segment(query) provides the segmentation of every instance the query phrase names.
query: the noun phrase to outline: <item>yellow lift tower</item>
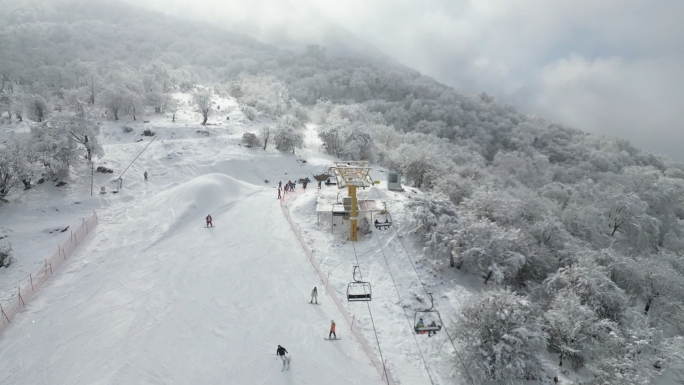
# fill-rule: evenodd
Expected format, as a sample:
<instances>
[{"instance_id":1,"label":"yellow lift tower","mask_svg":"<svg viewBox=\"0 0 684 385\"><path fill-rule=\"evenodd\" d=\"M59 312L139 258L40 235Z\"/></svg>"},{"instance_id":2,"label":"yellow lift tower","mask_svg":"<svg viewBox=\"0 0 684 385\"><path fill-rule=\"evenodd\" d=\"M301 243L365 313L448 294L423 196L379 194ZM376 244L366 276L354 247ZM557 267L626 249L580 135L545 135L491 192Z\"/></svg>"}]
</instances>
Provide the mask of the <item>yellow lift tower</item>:
<instances>
[{"instance_id":1,"label":"yellow lift tower","mask_svg":"<svg viewBox=\"0 0 684 385\"><path fill-rule=\"evenodd\" d=\"M356 192L357 187L369 187L373 185L373 181L369 174L371 169L369 161L346 161L342 162L334 162L334 167L337 180L337 186L341 189L347 186L347 192L351 199L350 216L349 220L350 224L350 241L357 241L357 216L358 206Z\"/></svg>"}]
</instances>

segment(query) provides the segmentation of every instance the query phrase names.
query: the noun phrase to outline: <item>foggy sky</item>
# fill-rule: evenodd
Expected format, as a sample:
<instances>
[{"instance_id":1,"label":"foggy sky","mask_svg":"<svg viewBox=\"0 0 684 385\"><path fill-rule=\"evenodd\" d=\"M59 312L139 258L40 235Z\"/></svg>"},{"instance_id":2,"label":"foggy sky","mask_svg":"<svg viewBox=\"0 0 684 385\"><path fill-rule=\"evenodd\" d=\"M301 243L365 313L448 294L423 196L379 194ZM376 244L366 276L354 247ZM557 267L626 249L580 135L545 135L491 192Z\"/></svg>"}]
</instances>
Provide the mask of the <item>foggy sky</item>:
<instances>
[{"instance_id":1,"label":"foggy sky","mask_svg":"<svg viewBox=\"0 0 684 385\"><path fill-rule=\"evenodd\" d=\"M680 21L684 12L684 0L648 0L461 0L299 0L135 0L134 3L179 16L219 23L227 28L248 33L266 41L281 45L296 43L305 44L344 40L358 44L365 42L401 62L466 94L484 91L501 101L510 102L523 112L532 113L587 131L626 138L640 148L668 155L684 162L684 24Z\"/></svg>"}]
</instances>

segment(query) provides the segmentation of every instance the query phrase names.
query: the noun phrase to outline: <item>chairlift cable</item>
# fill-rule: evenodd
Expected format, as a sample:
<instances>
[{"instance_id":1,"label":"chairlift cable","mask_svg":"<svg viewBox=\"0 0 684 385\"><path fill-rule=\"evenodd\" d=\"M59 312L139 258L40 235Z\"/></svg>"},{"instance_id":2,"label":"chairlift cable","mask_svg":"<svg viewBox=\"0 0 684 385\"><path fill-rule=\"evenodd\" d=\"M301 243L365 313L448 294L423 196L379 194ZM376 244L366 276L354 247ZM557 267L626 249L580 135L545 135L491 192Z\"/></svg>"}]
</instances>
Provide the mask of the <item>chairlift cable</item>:
<instances>
[{"instance_id":1,"label":"chairlift cable","mask_svg":"<svg viewBox=\"0 0 684 385\"><path fill-rule=\"evenodd\" d=\"M405 315L407 321L409 325L411 332L419 352L420 356L431 383L433 385L435 384L424 357L416 336L416 333L413 332L414 326L411 321L403 305L401 307ZM375 237L379 245L382 254L387 266L388 270L390 276L400 301L400 304L403 304L403 300L401 296L400 292L397 286L392 273L387 259L378 235L376 233Z\"/></svg>"},{"instance_id":2,"label":"chairlift cable","mask_svg":"<svg viewBox=\"0 0 684 385\"><path fill-rule=\"evenodd\" d=\"M387 370L380 345L378 336L377 331L375 326L369 301L366 301L373 329L381 360L383 366L383 370L385 373L385 379L387 380L387 384L389 385L389 377L387 373ZM359 261L358 256L355 249L354 242L351 242L357 264L359 267L359 272L362 282L363 279ZM364 294L365 292L365 285L364 287Z\"/></svg>"},{"instance_id":3,"label":"chairlift cable","mask_svg":"<svg viewBox=\"0 0 684 385\"><path fill-rule=\"evenodd\" d=\"M423 289L428 296L431 296L427 289L419 274L413 261L398 231L396 226L392 226L399 241L407 257L410 262L413 269ZM458 358L462 365L472 385L475 385L474 381L467 368L453 340L446 327L446 324L442 321L441 316L438 311L438 316L442 325L442 327L446 333ZM375 188L376 193L382 201L382 196L380 195L379 190ZM433 305L434 308L434 302Z\"/></svg>"}]
</instances>

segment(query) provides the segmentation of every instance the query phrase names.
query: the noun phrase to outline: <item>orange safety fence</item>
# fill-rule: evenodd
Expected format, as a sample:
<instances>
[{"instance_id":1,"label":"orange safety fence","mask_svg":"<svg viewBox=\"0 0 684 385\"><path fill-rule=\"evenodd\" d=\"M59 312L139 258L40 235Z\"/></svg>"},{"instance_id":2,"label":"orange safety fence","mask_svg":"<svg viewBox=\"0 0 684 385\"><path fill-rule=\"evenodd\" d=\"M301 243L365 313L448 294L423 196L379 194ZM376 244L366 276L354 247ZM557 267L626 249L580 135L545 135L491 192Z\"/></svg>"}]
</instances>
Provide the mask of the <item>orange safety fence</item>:
<instances>
[{"instance_id":1,"label":"orange safety fence","mask_svg":"<svg viewBox=\"0 0 684 385\"><path fill-rule=\"evenodd\" d=\"M0 324L0 334L8 326L21 309L37 292L42 285L71 254L75 251L77 247L90 232L97 226L98 222L97 214L93 213L91 217L84 220L77 230L71 232L69 240L63 244L58 246L56 252L50 257L45 259L43 265L36 274L30 274L26 283L22 286L17 286L17 296L8 304L0 304L0 317L2 321Z\"/></svg>"},{"instance_id":2,"label":"orange safety fence","mask_svg":"<svg viewBox=\"0 0 684 385\"><path fill-rule=\"evenodd\" d=\"M382 362L376 353L371 347L364 335L361 332L356 322L355 317L352 317L337 295L329 280L329 274L324 273L319 264L313 256L313 252L304 239L300 228L294 221L290 215L288 208L284 205L285 200L289 200L303 194L304 191L300 189L282 196L280 203L283 212L295 235L299 241L307 257L315 269L333 301L336 305L349 325L352 333L359 342L362 348L381 375L383 380L388 384L396 384L386 368L386 363Z\"/></svg>"}]
</instances>

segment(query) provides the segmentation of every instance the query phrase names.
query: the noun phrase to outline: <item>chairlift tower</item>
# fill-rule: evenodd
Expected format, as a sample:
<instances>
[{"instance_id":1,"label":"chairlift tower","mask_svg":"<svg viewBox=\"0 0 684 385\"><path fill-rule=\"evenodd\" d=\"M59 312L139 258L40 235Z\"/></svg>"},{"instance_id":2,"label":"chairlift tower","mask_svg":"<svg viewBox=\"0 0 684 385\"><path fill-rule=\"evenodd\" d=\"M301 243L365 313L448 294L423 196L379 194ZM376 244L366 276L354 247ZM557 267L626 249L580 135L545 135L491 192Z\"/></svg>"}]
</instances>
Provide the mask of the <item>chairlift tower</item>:
<instances>
[{"instance_id":1,"label":"chairlift tower","mask_svg":"<svg viewBox=\"0 0 684 385\"><path fill-rule=\"evenodd\" d=\"M350 216L349 220L350 226L350 241L357 241L357 200L356 191L357 187L369 187L373 185L373 181L369 174L371 169L369 161L345 161L341 162L334 162L334 166L338 189L347 188L347 192L351 199Z\"/></svg>"}]
</instances>

